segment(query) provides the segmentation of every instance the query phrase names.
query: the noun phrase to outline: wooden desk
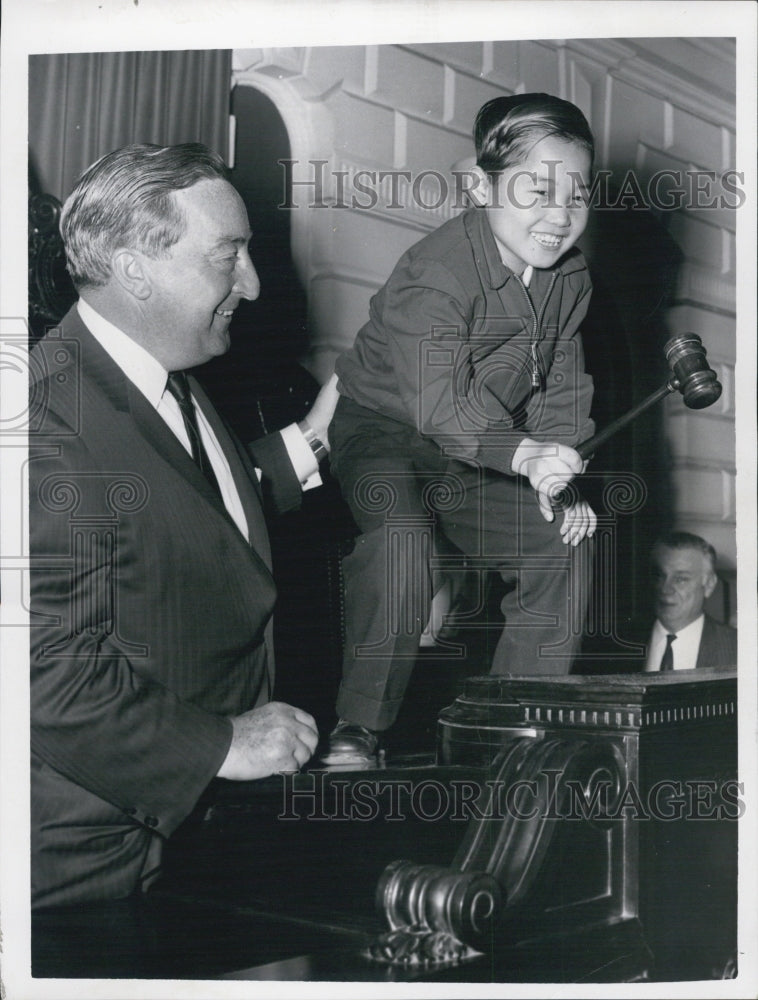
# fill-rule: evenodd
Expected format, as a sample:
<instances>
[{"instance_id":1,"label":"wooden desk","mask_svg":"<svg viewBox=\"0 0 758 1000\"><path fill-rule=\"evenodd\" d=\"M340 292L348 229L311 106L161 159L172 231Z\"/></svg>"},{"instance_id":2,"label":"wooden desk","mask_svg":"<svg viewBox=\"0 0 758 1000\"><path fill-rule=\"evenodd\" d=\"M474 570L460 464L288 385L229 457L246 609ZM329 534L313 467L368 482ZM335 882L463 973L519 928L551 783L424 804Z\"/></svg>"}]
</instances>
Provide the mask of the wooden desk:
<instances>
[{"instance_id":1,"label":"wooden desk","mask_svg":"<svg viewBox=\"0 0 758 1000\"><path fill-rule=\"evenodd\" d=\"M459 700L440 716L439 759L444 763L484 762L519 738L531 743L520 777L539 778L540 744L552 743L567 763L573 760L587 809L597 821L577 821L577 799L556 806L564 815L539 872L535 874L527 898L513 908L511 933L538 937L552 928L564 938L597 919L608 926L620 921L638 922L653 958L643 974L659 978L709 978L736 954L737 818L741 809L737 784L736 674L714 671L552 679L471 678ZM509 870L507 862L500 866L499 878L512 881L523 874ZM599 798L604 785L609 789L605 821ZM459 864L473 863L459 855Z\"/></svg>"},{"instance_id":2,"label":"wooden desk","mask_svg":"<svg viewBox=\"0 0 758 1000\"><path fill-rule=\"evenodd\" d=\"M123 929L110 954L102 919L81 913L67 924L68 956L36 949L36 975L130 975L146 977L281 980L522 982L670 980L720 977L736 950L736 698L736 676L699 671L690 674L552 678L470 678L461 697L440 716L438 758L411 756L379 769L354 772L313 771L246 784L216 782L194 818L171 839L163 878L134 926L142 927L126 956ZM489 872L505 898L474 953L458 964L439 968L382 964L366 956L387 926L375 903L377 886L384 877L384 905L412 912L421 885L474 877ZM398 858L414 863L390 878L384 872Z\"/></svg>"}]
</instances>

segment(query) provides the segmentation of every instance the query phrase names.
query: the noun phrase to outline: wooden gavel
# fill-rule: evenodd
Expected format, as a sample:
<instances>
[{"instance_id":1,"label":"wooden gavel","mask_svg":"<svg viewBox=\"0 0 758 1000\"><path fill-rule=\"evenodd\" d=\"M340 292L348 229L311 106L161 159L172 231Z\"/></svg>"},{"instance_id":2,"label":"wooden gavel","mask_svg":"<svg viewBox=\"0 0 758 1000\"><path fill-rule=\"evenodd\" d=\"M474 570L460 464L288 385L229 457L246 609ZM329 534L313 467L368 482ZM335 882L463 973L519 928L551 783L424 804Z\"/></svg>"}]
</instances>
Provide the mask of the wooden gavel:
<instances>
[{"instance_id":1,"label":"wooden gavel","mask_svg":"<svg viewBox=\"0 0 758 1000\"><path fill-rule=\"evenodd\" d=\"M707 364L706 351L699 336L694 333L685 333L669 339L663 348L672 375L667 382L626 413L612 421L608 426L590 438L576 446L576 450L583 459L587 459L593 455L596 449L642 413L670 393L678 390L683 395L686 406L693 409L703 409L717 401L722 393L722 387L717 378L716 372ZM557 507L565 506L570 500L571 487L567 487L555 496L554 502Z\"/></svg>"},{"instance_id":2,"label":"wooden gavel","mask_svg":"<svg viewBox=\"0 0 758 1000\"><path fill-rule=\"evenodd\" d=\"M589 458L600 445L665 396L677 390L683 395L686 406L693 409L702 409L711 405L719 399L723 390L715 371L709 367L706 358L706 351L699 336L694 333L685 333L672 338L665 343L664 350L672 375L667 382L630 410L610 423L607 427L576 447L576 451L585 459Z\"/></svg>"}]
</instances>

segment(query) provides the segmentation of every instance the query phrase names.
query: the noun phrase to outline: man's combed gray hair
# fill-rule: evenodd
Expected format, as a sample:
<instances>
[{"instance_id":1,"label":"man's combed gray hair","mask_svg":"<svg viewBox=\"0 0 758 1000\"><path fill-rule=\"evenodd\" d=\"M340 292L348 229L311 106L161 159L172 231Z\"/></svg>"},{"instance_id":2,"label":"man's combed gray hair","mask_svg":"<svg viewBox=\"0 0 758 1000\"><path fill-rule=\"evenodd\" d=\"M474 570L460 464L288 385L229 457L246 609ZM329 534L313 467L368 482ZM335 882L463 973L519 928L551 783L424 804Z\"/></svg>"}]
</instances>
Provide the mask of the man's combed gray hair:
<instances>
[{"instance_id":1,"label":"man's combed gray hair","mask_svg":"<svg viewBox=\"0 0 758 1000\"><path fill-rule=\"evenodd\" d=\"M105 285L111 277L110 259L113 252L120 247L139 251L154 259L165 258L171 248L184 234L186 222L172 194L176 191L187 188L204 179L228 179L228 168L216 153L199 143L188 143L167 147L150 144L134 144L107 154L86 170L63 206L60 226L70 275L76 288Z\"/></svg>"},{"instance_id":2,"label":"man's combed gray hair","mask_svg":"<svg viewBox=\"0 0 758 1000\"><path fill-rule=\"evenodd\" d=\"M692 533L681 531L673 531L658 537L654 542L653 550L657 547L664 547L672 549L693 549L699 551L709 559L712 572L716 571L717 554L715 548L701 536Z\"/></svg>"}]
</instances>

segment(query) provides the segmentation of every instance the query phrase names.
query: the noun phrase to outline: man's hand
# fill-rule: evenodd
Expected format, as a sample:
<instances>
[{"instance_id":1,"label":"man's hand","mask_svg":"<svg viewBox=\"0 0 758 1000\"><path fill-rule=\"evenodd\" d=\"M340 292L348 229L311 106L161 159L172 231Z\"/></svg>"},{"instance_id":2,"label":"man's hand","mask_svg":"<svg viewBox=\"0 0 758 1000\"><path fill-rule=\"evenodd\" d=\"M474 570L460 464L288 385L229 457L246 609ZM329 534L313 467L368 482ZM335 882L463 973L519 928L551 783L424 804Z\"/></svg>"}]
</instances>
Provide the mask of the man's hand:
<instances>
[{"instance_id":1,"label":"man's hand","mask_svg":"<svg viewBox=\"0 0 758 1000\"><path fill-rule=\"evenodd\" d=\"M233 718L233 733L231 745L217 776L233 780L252 780L261 778L283 771L296 771L312 756L318 741L318 732L314 719L307 713L282 702L273 702Z\"/></svg>"},{"instance_id":2,"label":"man's hand","mask_svg":"<svg viewBox=\"0 0 758 1000\"><path fill-rule=\"evenodd\" d=\"M329 451L330 447L328 439L328 428L333 416L339 396L337 389L337 375L333 374L320 390L311 410L307 413L305 418L317 436Z\"/></svg>"},{"instance_id":3,"label":"man's hand","mask_svg":"<svg viewBox=\"0 0 758 1000\"><path fill-rule=\"evenodd\" d=\"M540 511L547 522L553 522L555 515L553 502L562 489L564 489L573 478L584 470L586 464L580 455L571 447L556 443L538 442L526 437L519 445L514 454L512 461L512 470L528 478L536 493Z\"/></svg>"},{"instance_id":4,"label":"man's hand","mask_svg":"<svg viewBox=\"0 0 758 1000\"><path fill-rule=\"evenodd\" d=\"M597 523L597 518L593 510L585 500L580 499L565 510L563 521L560 531L564 544L570 544L575 547L586 537L593 537Z\"/></svg>"}]
</instances>

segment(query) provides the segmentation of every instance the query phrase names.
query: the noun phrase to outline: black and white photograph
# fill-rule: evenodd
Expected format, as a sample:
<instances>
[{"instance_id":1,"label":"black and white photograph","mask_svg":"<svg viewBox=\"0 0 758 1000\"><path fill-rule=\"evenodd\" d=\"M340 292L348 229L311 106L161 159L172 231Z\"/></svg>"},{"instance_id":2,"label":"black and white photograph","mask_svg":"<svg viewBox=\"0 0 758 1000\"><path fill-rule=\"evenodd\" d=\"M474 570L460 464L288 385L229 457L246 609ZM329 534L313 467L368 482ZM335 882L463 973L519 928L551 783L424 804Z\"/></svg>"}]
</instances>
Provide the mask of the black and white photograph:
<instances>
[{"instance_id":1,"label":"black and white photograph","mask_svg":"<svg viewBox=\"0 0 758 1000\"><path fill-rule=\"evenodd\" d=\"M300 0L174 4L168 0L6 0L2 63L2 271L0 349L2 796L2 990L7 999L308 996L756 996L756 873L756 8L752 3Z\"/></svg>"}]
</instances>

